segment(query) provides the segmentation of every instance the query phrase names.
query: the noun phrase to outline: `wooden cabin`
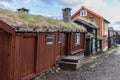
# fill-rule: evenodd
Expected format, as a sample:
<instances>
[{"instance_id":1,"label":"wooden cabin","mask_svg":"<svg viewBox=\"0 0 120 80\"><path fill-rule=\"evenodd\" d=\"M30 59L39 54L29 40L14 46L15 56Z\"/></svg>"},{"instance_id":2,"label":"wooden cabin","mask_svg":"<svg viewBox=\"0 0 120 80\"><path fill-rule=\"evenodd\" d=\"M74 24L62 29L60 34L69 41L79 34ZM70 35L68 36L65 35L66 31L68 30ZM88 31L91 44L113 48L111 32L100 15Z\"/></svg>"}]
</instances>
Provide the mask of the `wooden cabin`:
<instances>
[{"instance_id":1,"label":"wooden cabin","mask_svg":"<svg viewBox=\"0 0 120 80\"><path fill-rule=\"evenodd\" d=\"M85 19L78 17L72 20L79 25L83 25L87 30L86 37L86 46L85 55L88 56L89 55L96 54L97 50L98 50L97 43L97 31L98 27L93 23L89 21L88 21Z\"/></svg>"},{"instance_id":2,"label":"wooden cabin","mask_svg":"<svg viewBox=\"0 0 120 80\"><path fill-rule=\"evenodd\" d=\"M78 53L79 51L79 53L85 49L85 34L86 30L83 26L75 24L76 23L65 23L61 21L57 20L55 20L41 16L30 15L28 14L16 12L13 12L5 10L0 9L0 80L29 80L54 66L57 58L62 56Z\"/></svg>"},{"instance_id":3,"label":"wooden cabin","mask_svg":"<svg viewBox=\"0 0 120 80\"><path fill-rule=\"evenodd\" d=\"M109 27L108 30L108 48L109 48L113 47L111 46L114 45L114 31L113 27Z\"/></svg>"},{"instance_id":4,"label":"wooden cabin","mask_svg":"<svg viewBox=\"0 0 120 80\"><path fill-rule=\"evenodd\" d=\"M103 17L94 12L87 8L83 6L79 9L79 10L74 13L71 18L72 19L79 17L85 18L86 19L90 21L95 23L98 27L97 33L98 39L98 48L99 46L102 51L103 51L107 50L108 46L108 27L110 22Z\"/></svg>"}]
</instances>

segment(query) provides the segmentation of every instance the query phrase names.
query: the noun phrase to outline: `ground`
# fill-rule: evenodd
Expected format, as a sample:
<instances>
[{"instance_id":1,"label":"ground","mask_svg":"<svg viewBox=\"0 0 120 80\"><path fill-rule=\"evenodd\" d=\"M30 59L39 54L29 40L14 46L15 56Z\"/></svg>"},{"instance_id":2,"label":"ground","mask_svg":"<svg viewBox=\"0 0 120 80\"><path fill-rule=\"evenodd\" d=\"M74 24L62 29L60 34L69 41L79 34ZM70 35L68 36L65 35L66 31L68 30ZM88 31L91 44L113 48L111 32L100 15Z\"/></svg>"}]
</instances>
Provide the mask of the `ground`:
<instances>
[{"instance_id":1,"label":"ground","mask_svg":"<svg viewBox=\"0 0 120 80\"><path fill-rule=\"evenodd\" d=\"M58 73L54 73L54 72L50 74L44 76L37 79L35 80L120 80L120 47L119 47L116 52L115 52L112 54L103 55L99 57L95 60L88 62L82 66L81 67L79 70L73 71L60 70Z\"/></svg>"}]
</instances>

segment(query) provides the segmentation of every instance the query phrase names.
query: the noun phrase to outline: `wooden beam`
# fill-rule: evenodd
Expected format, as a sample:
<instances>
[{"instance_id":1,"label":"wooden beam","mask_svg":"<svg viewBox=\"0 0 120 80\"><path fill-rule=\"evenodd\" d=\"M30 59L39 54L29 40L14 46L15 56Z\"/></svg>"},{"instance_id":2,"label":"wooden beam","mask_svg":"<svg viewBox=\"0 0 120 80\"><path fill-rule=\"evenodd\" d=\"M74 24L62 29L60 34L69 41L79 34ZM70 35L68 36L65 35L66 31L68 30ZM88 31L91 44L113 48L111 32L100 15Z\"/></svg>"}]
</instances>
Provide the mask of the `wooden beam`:
<instances>
[{"instance_id":1,"label":"wooden beam","mask_svg":"<svg viewBox=\"0 0 120 80\"><path fill-rule=\"evenodd\" d=\"M11 27L11 26L7 24L2 21L0 21L0 28L5 31L13 35L15 35L15 29Z\"/></svg>"}]
</instances>

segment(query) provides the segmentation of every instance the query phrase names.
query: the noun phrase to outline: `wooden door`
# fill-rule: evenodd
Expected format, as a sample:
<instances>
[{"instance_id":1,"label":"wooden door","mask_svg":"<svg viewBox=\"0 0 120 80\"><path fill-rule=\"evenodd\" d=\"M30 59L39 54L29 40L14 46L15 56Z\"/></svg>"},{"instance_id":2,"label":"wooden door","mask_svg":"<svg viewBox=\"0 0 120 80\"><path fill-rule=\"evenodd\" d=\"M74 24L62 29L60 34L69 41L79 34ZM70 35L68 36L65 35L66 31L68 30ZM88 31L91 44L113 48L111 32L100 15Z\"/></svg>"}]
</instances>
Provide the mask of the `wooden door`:
<instances>
[{"instance_id":1,"label":"wooden door","mask_svg":"<svg viewBox=\"0 0 120 80\"><path fill-rule=\"evenodd\" d=\"M25 37L27 36L23 37L23 38L21 42L22 43L21 46L21 56L22 54L21 59L22 59L21 62L22 60L21 65L21 73L22 77L25 77L31 75L35 73L35 66L36 52L36 38L34 37Z\"/></svg>"},{"instance_id":2,"label":"wooden door","mask_svg":"<svg viewBox=\"0 0 120 80\"><path fill-rule=\"evenodd\" d=\"M9 76L12 74L9 74L9 67L10 69L9 64L9 34L4 32L0 32L0 80L9 80Z\"/></svg>"}]
</instances>

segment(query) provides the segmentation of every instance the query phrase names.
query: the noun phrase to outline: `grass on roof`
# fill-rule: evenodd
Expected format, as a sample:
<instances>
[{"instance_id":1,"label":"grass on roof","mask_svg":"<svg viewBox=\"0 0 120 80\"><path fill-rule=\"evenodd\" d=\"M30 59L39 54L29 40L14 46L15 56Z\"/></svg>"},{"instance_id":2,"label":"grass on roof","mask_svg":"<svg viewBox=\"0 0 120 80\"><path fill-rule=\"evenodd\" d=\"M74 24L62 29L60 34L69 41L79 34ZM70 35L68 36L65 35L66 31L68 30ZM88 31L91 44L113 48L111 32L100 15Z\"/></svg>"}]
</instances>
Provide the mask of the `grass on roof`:
<instances>
[{"instance_id":1,"label":"grass on roof","mask_svg":"<svg viewBox=\"0 0 120 80\"><path fill-rule=\"evenodd\" d=\"M33 25L30 27L34 26L38 26L39 28L39 26L46 27L53 27L60 28L58 27L72 28L80 29L81 30L86 31L86 29L82 26L78 25L74 23L64 23L63 21L52 19L38 15L31 15L26 13L20 12L15 12L2 9L0 9L0 15L4 15L3 16L5 15L11 17L13 17L17 20L27 25Z\"/></svg>"}]
</instances>

